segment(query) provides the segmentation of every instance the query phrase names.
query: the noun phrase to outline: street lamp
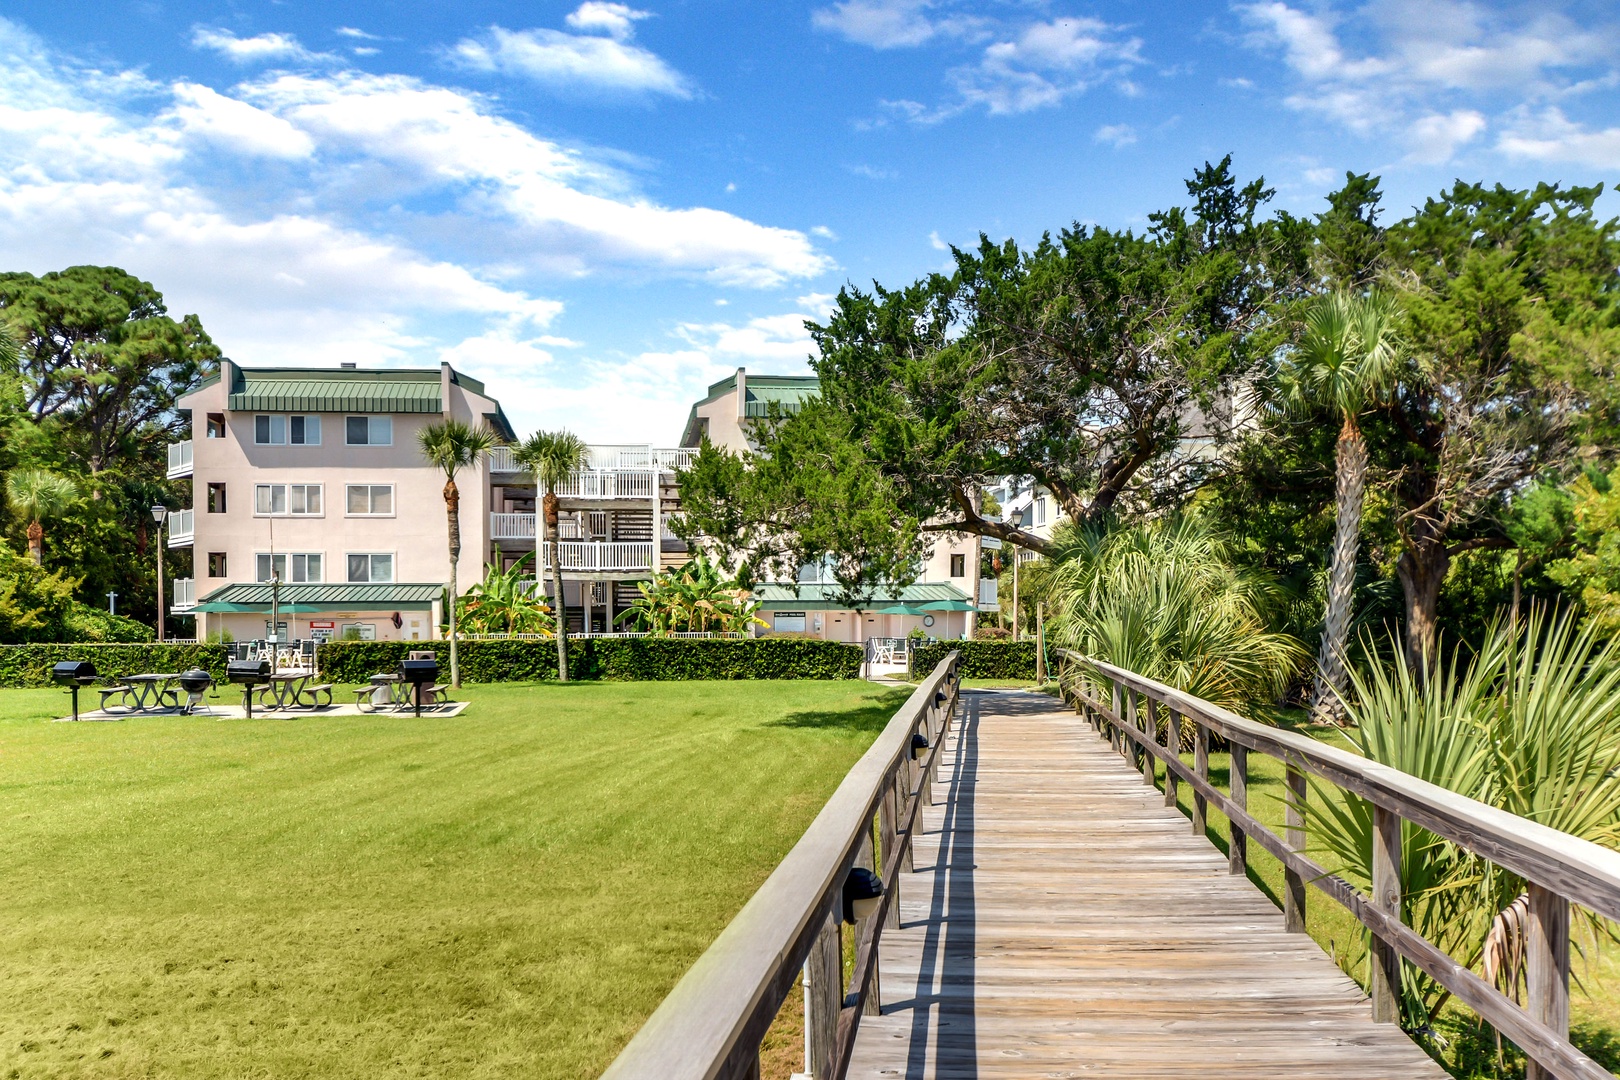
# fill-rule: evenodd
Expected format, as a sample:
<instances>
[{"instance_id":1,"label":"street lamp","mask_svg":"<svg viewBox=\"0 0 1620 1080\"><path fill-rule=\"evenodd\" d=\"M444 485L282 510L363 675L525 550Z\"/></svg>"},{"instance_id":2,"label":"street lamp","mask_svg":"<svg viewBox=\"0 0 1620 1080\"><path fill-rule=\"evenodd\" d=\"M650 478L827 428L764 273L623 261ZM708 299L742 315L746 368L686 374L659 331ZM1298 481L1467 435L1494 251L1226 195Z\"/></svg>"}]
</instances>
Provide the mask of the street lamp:
<instances>
[{"instance_id":1,"label":"street lamp","mask_svg":"<svg viewBox=\"0 0 1620 1080\"><path fill-rule=\"evenodd\" d=\"M1009 540L1012 550L1012 557L1014 565L1013 616L1014 625L1013 632L1014 641L1020 640L1021 609L1019 607L1019 550L1015 541ZM1026 509L1020 509L1009 513L1009 520L1015 529L1022 529L1026 518Z\"/></svg>"},{"instance_id":2,"label":"street lamp","mask_svg":"<svg viewBox=\"0 0 1620 1080\"><path fill-rule=\"evenodd\" d=\"M159 503L151 507L152 518L157 527L156 547L157 551L157 624L156 629L157 641L161 643L164 639L164 601L163 556L164 541L163 532L163 524L168 514L167 508Z\"/></svg>"}]
</instances>

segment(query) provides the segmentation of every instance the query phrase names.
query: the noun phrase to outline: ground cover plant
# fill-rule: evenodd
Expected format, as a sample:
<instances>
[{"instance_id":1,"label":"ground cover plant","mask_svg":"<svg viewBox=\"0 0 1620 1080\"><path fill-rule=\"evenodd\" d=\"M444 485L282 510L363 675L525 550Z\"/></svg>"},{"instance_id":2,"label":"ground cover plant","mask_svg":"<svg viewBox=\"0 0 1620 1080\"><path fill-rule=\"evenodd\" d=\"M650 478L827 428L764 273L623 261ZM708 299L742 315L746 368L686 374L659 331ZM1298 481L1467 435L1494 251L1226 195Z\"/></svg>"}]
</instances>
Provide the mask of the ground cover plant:
<instances>
[{"instance_id":1,"label":"ground cover plant","mask_svg":"<svg viewBox=\"0 0 1620 1080\"><path fill-rule=\"evenodd\" d=\"M587 1077L598 1073L784 855L907 692L854 681L796 682L507 684L466 688L474 707L456 719L361 716L248 721L169 717L109 723L47 723L67 706L61 690L0 691L0 857L7 869L0 901L0 1076L278 1076Z\"/></svg>"}]
</instances>

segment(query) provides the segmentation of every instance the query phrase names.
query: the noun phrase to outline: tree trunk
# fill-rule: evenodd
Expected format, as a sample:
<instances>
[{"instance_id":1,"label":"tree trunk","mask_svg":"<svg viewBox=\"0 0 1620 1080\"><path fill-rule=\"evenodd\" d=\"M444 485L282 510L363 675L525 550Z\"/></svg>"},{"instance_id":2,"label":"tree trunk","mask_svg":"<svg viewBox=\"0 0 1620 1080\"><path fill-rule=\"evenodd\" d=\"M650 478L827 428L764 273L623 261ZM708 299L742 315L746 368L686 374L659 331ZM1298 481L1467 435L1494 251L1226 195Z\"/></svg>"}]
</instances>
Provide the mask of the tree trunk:
<instances>
[{"instance_id":1,"label":"tree trunk","mask_svg":"<svg viewBox=\"0 0 1620 1080\"><path fill-rule=\"evenodd\" d=\"M1437 606L1439 592L1447 574L1450 560L1443 537L1436 535L1420 521L1409 538L1397 564L1397 575L1403 588L1406 623L1405 645L1408 664L1421 684L1425 684L1438 647Z\"/></svg>"},{"instance_id":2,"label":"tree trunk","mask_svg":"<svg viewBox=\"0 0 1620 1080\"><path fill-rule=\"evenodd\" d=\"M40 522L36 520L31 522L27 527L26 533L30 557L36 565L42 565L43 528Z\"/></svg>"},{"instance_id":3,"label":"tree trunk","mask_svg":"<svg viewBox=\"0 0 1620 1080\"><path fill-rule=\"evenodd\" d=\"M449 582L448 612L450 647L450 674L452 687L459 689L461 685L459 667L457 611L459 594L457 576L459 557L461 547L459 527L459 491L452 476L447 482L443 490L443 496L447 505L450 567Z\"/></svg>"},{"instance_id":4,"label":"tree trunk","mask_svg":"<svg viewBox=\"0 0 1620 1080\"><path fill-rule=\"evenodd\" d=\"M550 545L550 564L553 587L559 681L564 683L568 681L566 635L566 609L564 601L560 558L559 501L555 493L548 490L543 499L543 509L547 541Z\"/></svg>"},{"instance_id":5,"label":"tree trunk","mask_svg":"<svg viewBox=\"0 0 1620 1080\"><path fill-rule=\"evenodd\" d=\"M1348 693L1345 657L1351 611L1368 454L1365 442L1352 417L1346 414L1336 450L1336 520L1325 614L1312 697L1312 711L1324 720L1342 724L1345 714L1341 698Z\"/></svg>"}]
</instances>

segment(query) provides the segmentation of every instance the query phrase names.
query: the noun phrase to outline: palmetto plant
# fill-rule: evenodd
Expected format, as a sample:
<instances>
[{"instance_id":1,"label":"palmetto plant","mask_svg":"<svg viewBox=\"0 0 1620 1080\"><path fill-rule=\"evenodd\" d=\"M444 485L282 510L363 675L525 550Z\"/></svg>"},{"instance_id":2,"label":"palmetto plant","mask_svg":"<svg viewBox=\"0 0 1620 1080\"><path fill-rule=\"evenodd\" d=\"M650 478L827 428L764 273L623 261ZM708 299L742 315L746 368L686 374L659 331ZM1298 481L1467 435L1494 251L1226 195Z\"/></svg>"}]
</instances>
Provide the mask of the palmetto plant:
<instances>
[{"instance_id":1,"label":"palmetto plant","mask_svg":"<svg viewBox=\"0 0 1620 1080\"><path fill-rule=\"evenodd\" d=\"M1057 616L1050 632L1053 640L1231 709L1276 701L1307 656L1297 639L1267 630L1269 613L1278 600L1276 587L1262 577L1233 563L1224 540L1191 518L1113 531L1060 526L1053 537L1058 551L1049 561L1049 594Z\"/></svg>"},{"instance_id":2,"label":"palmetto plant","mask_svg":"<svg viewBox=\"0 0 1620 1080\"><path fill-rule=\"evenodd\" d=\"M1576 627L1572 617L1533 608L1526 620L1494 624L1478 654L1437 659L1425 682L1398 646L1392 664L1349 673L1354 694L1344 703L1355 725L1347 734L1365 756L1459 793L1604 846L1620 847L1620 639L1605 641L1595 626ZM1522 975L1519 906L1524 880L1408 822L1403 825L1402 891L1404 921L1454 956L1513 987ZM1372 808L1363 800L1322 787L1308 809L1307 826L1329 854L1328 868L1362 889L1371 887ZM1414 1029L1425 1025L1445 993L1417 971L1407 971L1403 987L1403 1023Z\"/></svg>"},{"instance_id":3,"label":"palmetto plant","mask_svg":"<svg viewBox=\"0 0 1620 1080\"><path fill-rule=\"evenodd\" d=\"M620 623L630 622L653 634L716 631L734 633L746 632L753 625L768 625L757 617L759 606L750 590L727 578L706 554L701 553L683 567L663 571L649 582L638 582L639 596L619 618Z\"/></svg>"},{"instance_id":4,"label":"palmetto plant","mask_svg":"<svg viewBox=\"0 0 1620 1080\"><path fill-rule=\"evenodd\" d=\"M518 466L532 473L543 494L542 507L546 540L549 544L559 673L559 681L568 682L566 643L566 611L563 593L559 536L559 501L555 490L587 463L589 448L583 439L565 430L553 432L541 431L530 436L513 455Z\"/></svg>"},{"instance_id":5,"label":"palmetto plant","mask_svg":"<svg viewBox=\"0 0 1620 1080\"><path fill-rule=\"evenodd\" d=\"M1398 372L1400 347L1395 328L1399 309L1391 299L1376 292L1364 297L1340 292L1320 298L1305 314L1303 341L1278 371L1277 382L1289 407L1302 410L1328 406L1343 418L1336 448L1335 528L1325 614L1312 698L1313 709L1326 719L1343 719L1340 701L1347 690L1345 652L1348 638L1368 455L1359 423L1361 413L1387 396Z\"/></svg>"},{"instance_id":6,"label":"palmetto plant","mask_svg":"<svg viewBox=\"0 0 1620 1080\"><path fill-rule=\"evenodd\" d=\"M554 622L550 608L536 591L530 579L524 577L525 565L533 558L534 552L526 553L503 571L499 566L500 556L497 550L496 562L486 566L486 578L472 586L460 601L461 621L464 631L477 634L524 634L547 635L554 633Z\"/></svg>"},{"instance_id":7,"label":"palmetto plant","mask_svg":"<svg viewBox=\"0 0 1620 1080\"><path fill-rule=\"evenodd\" d=\"M457 574L461 545L459 518L459 489L455 481L459 471L473 466L499 443L498 436L486 425L474 426L453 418L424 426L418 433L418 443L423 456L447 476L443 492L447 512L450 569L448 586L451 599L449 617L451 684L460 687L457 641Z\"/></svg>"},{"instance_id":8,"label":"palmetto plant","mask_svg":"<svg viewBox=\"0 0 1620 1080\"><path fill-rule=\"evenodd\" d=\"M6 477L6 493L8 501L18 516L28 523L26 532L30 557L36 565L42 563L44 530L42 524L45 519L60 516L79 501L80 494L76 484L70 479L39 469L27 469L13 472Z\"/></svg>"}]
</instances>

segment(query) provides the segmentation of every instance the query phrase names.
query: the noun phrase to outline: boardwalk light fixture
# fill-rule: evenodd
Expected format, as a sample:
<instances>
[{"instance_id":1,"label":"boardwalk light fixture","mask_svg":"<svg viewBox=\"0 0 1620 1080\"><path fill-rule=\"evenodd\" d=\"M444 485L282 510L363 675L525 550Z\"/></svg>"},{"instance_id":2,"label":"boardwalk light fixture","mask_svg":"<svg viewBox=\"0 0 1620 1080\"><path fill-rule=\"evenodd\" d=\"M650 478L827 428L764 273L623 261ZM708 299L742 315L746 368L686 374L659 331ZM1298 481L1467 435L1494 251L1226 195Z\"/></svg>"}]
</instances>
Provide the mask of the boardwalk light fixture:
<instances>
[{"instance_id":1,"label":"boardwalk light fixture","mask_svg":"<svg viewBox=\"0 0 1620 1080\"><path fill-rule=\"evenodd\" d=\"M920 760L925 757L930 747L928 737L919 732L914 732L911 737L910 747L912 760Z\"/></svg>"},{"instance_id":2,"label":"boardwalk light fixture","mask_svg":"<svg viewBox=\"0 0 1620 1080\"><path fill-rule=\"evenodd\" d=\"M857 921L872 917L876 912L884 891L881 880L875 872L862 866L850 869L843 886L843 920L853 926Z\"/></svg>"},{"instance_id":3,"label":"boardwalk light fixture","mask_svg":"<svg viewBox=\"0 0 1620 1080\"><path fill-rule=\"evenodd\" d=\"M946 704L947 696L943 690L936 691L934 699L934 707L941 708Z\"/></svg>"}]
</instances>

